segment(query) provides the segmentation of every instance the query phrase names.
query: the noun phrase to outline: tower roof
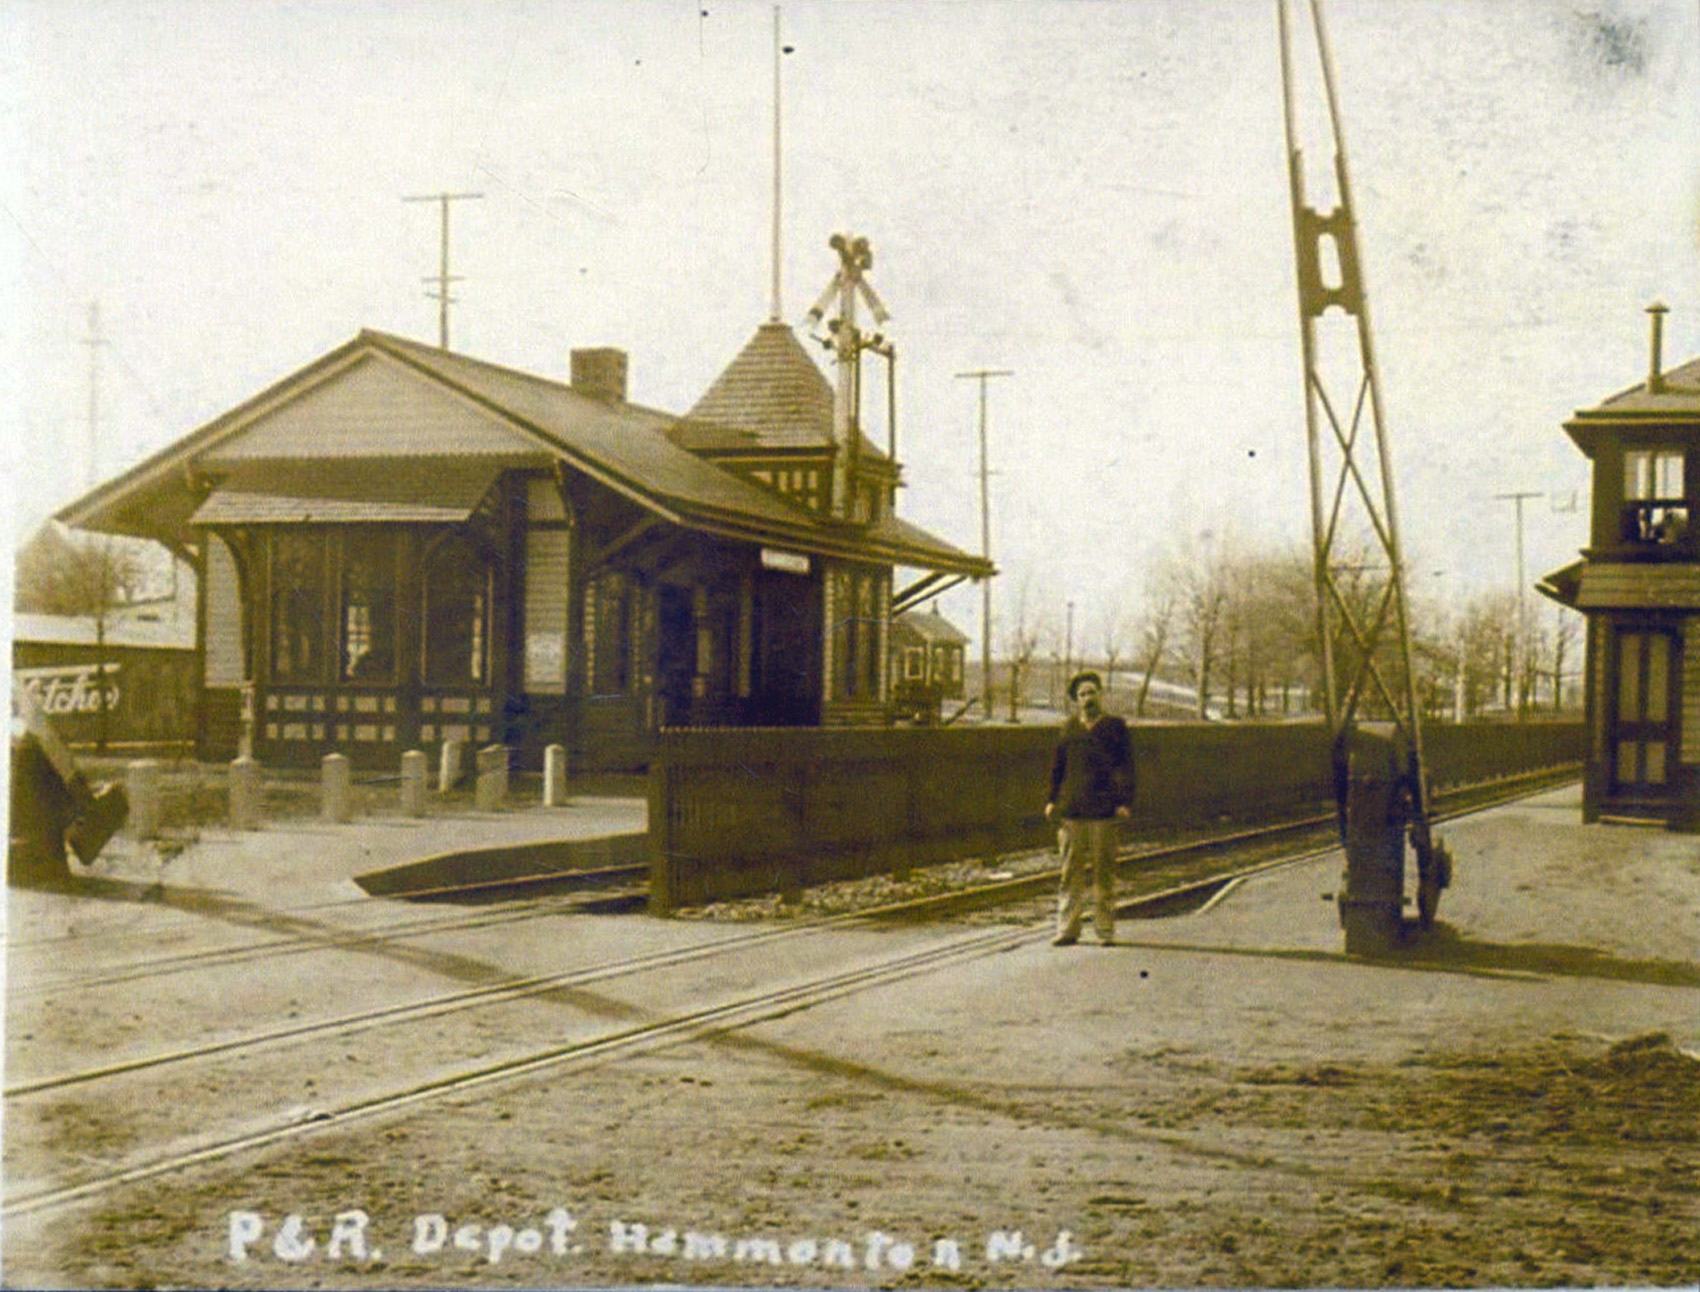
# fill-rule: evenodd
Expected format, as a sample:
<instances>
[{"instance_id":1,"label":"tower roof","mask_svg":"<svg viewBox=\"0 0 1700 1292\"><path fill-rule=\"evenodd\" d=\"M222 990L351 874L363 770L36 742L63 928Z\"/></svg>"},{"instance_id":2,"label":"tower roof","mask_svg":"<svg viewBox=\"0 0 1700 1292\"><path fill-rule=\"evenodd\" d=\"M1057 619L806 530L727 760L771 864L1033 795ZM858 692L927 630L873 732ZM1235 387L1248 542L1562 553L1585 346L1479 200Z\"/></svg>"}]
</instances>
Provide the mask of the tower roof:
<instances>
[{"instance_id":1,"label":"tower roof","mask_svg":"<svg viewBox=\"0 0 1700 1292\"><path fill-rule=\"evenodd\" d=\"M821 449L833 445L834 390L787 323L769 320L763 324L685 417L668 431L675 442L691 450L739 449Z\"/></svg>"}]
</instances>

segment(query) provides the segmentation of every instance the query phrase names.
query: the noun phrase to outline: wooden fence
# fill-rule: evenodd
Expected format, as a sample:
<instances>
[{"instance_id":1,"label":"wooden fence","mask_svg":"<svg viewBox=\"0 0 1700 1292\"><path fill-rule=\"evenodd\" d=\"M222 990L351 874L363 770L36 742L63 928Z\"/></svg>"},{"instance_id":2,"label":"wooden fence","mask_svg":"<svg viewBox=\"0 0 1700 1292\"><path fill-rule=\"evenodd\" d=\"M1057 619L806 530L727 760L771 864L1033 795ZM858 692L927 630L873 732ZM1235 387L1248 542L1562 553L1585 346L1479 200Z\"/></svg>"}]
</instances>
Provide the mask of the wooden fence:
<instances>
[{"instance_id":1,"label":"wooden fence","mask_svg":"<svg viewBox=\"0 0 1700 1292\"><path fill-rule=\"evenodd\" d=\"M657 912L766 892L794 892L811 885L955 859L1044 846L1052 837L1043 815L1056 728L993 727L954 729L685 729L660 733L650 771L651 909ZM1250 822L1333 809L1327 732L1320 724L1138 725L1133 732L1138 765L1137 825L1151 827ZM1426 728L1427 763L1434 788L1578 761L1582 751L1582 725L1547 723Z\"/></svg>"}]
</instances>

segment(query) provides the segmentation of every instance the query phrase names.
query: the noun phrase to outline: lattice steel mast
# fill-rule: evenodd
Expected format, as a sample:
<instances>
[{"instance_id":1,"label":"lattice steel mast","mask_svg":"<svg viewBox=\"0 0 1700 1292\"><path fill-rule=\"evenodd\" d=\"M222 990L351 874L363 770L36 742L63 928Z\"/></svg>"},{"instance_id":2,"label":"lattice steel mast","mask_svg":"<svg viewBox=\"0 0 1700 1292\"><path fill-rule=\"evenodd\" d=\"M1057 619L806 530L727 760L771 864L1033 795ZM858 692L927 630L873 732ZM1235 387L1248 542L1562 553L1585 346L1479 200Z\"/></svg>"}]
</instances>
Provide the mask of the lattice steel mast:
<instances>
[{"instance_id":1,"label":"lattice steel mast","mask_svg":"<svg viewBox=\"0 0 1700 1292\"><path fill-rule=\"evenodd\" d=\"M1414 674L1391 456L1382 405L1330 50L1317 0L1277 0L1286 134L1303 354L1318 639L1326 710L1335 743L1337 775L1347 847L1347 882L1340 909L1350 951L1396 942L1401 930L1405 829L1417 860L1419 922L1426 927L1450 876L1450 860L1431 832L1419 702ZM1336 207L1325 213L1306 203L1290 10L1301 2L1309 8L1332 151ZM1355 323L1355 342L1324 351L1318 321L1336 306ZM1344 377L1350 405L1330 397L1330 379ZM1385 561L1386 583L1379 589L1361 575ZM1383 822L1368 821L1377 794L1391 811ZM1379 733L1360 728L1360 718L1374 719ZM1372 781L1382 789L1365 798Z\"/></svg>"}]
</instances>

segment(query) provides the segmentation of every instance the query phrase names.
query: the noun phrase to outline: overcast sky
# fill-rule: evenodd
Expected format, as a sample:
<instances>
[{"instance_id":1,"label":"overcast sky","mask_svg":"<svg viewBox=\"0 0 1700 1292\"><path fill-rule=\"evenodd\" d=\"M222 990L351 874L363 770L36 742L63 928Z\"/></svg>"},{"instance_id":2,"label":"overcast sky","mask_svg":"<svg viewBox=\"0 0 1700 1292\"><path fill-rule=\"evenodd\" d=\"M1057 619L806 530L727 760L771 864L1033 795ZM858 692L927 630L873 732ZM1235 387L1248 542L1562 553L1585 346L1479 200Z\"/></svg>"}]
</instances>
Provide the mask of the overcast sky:
<instances>
[{"instance_id":1,"label":"overcast sky","mask_svg":"<svg viewBox=\"0 0 1700 1292\"><path fill-rule=\"evenodd\" d=\"M632 398L669 411L686 411L769 313L773 6L736 0L583 2L0 0L0 301L7 313L0 399L16 523L26 528L85 488L90 384L89 303L100 307L97 471L110 477L368 327L436 340L437 209L401 198L445 190L485 194L453 210L453 349L564 380L571 347L609 344L629 350ZM797 326L833 272L832 232L866 235L897 350L902 514L970 551L979 549L977 402L966 368L1013 368L989 392L997 643L1020 594L1059 630L1072 600L1078 641L1140 602L1142 574L1156 554L1218 541L1308 543L1302 388L1274 0L987 3L788 2L784 6L783 316ZM1327 8L1414 596L1456 596L1513 584L1513 491L1538 491L1524 509L1529 578L1569 561L1585 539L1586 463L1560 430L1565 416L1645 378L1648 303L1668 303L1667 361L1700 355L1700 4L1605 0L1354 0ZM977 634L979 595L963 588L945 610Z\"/></svg>"}]
</instances>

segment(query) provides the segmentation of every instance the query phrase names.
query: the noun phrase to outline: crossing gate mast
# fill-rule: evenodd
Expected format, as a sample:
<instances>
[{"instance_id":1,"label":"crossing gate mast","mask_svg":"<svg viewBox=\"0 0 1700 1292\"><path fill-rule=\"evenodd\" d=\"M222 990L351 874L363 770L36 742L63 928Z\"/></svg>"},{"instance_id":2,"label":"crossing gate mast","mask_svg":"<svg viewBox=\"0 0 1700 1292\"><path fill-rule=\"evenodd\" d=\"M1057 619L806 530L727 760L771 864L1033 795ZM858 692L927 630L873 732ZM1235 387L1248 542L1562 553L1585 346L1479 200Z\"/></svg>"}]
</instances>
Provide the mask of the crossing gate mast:
<instances>
[{"instance_id":1,"label":"crossing gate mast","mask_svg":"<svg viewBox=\"0 0 1700 1292\"><path fill-rule=\"evenodd\" d=\"M1318 0L1277 0L1286 137L1296 256L1312 510L1316 622L1326 710L1333 740L1333 772L1346 856L1345 879L1337 900L1348 954L1384 954L1400 944L1409 931L1403 918L1407 845L1415 856L1417 925L1429 927L1451 872L1451 858L1432 831L1419 708L1412 658L1390 451L1385 428L1332 65ZM1332 146L1336 206L1325 214L1306 203L1294 58L1293 10L1309 8L1327 132ZM1334 306L1354 322L1354 329L1318 325ZM1351 392L1345 402L1331 397L1330 390Z\"/></svg>"}]
</instances>

